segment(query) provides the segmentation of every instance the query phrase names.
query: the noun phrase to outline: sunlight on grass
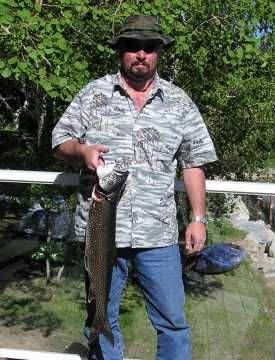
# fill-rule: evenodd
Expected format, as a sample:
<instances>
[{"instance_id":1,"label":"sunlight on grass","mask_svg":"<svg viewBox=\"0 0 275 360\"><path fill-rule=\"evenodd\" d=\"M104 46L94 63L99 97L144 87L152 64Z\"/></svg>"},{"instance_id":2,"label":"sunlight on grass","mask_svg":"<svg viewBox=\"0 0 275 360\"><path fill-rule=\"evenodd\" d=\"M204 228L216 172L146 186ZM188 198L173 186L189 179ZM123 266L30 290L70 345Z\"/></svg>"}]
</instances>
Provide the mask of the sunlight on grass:
<instances>
[{"instance_id":1,"label":"sunlight on grass","mask_svg":"<svg viewBox=\"0 0 275 360\"><path fill-rule=\"evenodd\" d=\"M248 258L238 269L222 275L198 277L194 280L186 282L186 316L193 329L193 348L195 360L218 360L222 359L255 360L270 360L272 356L272 350L274 346L275 322L275 291L265 286L264 279L260 273L252 272ZM82 329L86 314L83 267L79 265L66 267L59 285L53 281L47 286L44 277L44 270L41 265L33 265L23 272L17 273L15 278L3 288L0 300L0 320L1 326L18 333L24 330L24 336L28 336L28 330L35 330L44 338L48 339L47 346L43 351L63 351L76 345L82 345L81 351L85 352L85 341L82 335ZM125 289L120 312L120 322L125 342L125 357L145 360L153 360L156 347L156 336L145 310L143 297L135 282L134 274L130 271L131 275L131 280ZM208 228L208 244L224 241L237 241L239 245L246 234L233 228L229 222L225 220L219 227L211 221Z\"/></svg>"}]
</instances>

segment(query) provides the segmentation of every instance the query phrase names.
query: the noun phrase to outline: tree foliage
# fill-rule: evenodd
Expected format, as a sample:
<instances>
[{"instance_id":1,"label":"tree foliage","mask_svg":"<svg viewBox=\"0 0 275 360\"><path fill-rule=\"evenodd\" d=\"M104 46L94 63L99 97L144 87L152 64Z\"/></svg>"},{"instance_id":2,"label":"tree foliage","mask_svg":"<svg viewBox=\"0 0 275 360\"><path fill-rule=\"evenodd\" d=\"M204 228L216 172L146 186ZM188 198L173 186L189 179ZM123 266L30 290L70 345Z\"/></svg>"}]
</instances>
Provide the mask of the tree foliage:
<instances>
[{"instance_id":1,"label":"tree foliage","mask_svg":"<svg viewBox=\"0 0 275 360\"><path fill-rule=\"evenodd\" d=\"M0 0L0 57L0 70L1 78L0 93L1 125L5 128L15 128L30 156L32 168L52 168L49 156L51 130L61 113L74 96L89 80L117 70L118 62L116 54L106 46L106 40L115 34L127 15L144 14L158 16L164 31L176 39L176 44L161 60L159 71L163 77L186 89L198 105L207 123L214 140L220 160L212 168L210 174L241 179L262 166L274 146L275 125L272 116L272 55L274 4L268 0L210 1L193 0L117 1L61 0Z\"/></svg>"}]
</instances>

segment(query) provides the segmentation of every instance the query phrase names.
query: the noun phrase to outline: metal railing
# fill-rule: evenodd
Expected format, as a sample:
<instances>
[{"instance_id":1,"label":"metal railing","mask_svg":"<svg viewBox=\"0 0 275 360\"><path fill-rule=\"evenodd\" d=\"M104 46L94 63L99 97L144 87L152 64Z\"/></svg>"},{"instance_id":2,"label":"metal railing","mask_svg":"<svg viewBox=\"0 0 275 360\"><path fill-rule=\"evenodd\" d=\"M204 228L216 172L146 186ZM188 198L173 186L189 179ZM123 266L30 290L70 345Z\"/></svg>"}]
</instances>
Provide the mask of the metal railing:
<instances>
[{"instance_id":1,"label":"metal railing","mask_svg":"<svg viewBox=\"0 0 275 360\"><path fill-rule=\"evenodd\" d=\"M0 348L0 357L2 358L11 359L38 360L81 360L81 356L74 354L68 354L52 352L48 352L32 351L16 349L4 348Z\"/></svg>"},{"instance_id":2,"label":"metal railing","mask_svg":"<svg viewBox=\"0 0 275 360\"><path fill-rule=\"evenodd\" d=\"M73 173L52 172L38 171L5 170L0 170L0 182L9 183L18 183L41 184L51 185L72 186L77 186L79 182L79 174ZM206 191L212 193L222 193L248 195L275 196L275 184L268 183L229 181L217 180L206 180ZM0 356L12 359L41 360L45 359L50 360L78 360L80 359L79 355L31 351L11 349L0 349ZM183 182L179 180L175 180L175 191L184 191L184 186Z\"/></svg>"},{"instance_id":3,"label":"metal railing","mask_svg":"<svg viewBox=\"0 0 275 360\"><path fill-rule=\"evenodd\" d=\"M8 170L0 170L0 182L17 183L48 184L47 185L77 186L79 182L79 174L73 173L52 172L38 171ZM275 196L275 184L269 183L231 181L215 180L206 180L206 191L213 193L226 193L250 195L270 195ZM175 184L175 191L184 191L184 186L182 181L176 179Z\"/></svg>"}]
</instances>

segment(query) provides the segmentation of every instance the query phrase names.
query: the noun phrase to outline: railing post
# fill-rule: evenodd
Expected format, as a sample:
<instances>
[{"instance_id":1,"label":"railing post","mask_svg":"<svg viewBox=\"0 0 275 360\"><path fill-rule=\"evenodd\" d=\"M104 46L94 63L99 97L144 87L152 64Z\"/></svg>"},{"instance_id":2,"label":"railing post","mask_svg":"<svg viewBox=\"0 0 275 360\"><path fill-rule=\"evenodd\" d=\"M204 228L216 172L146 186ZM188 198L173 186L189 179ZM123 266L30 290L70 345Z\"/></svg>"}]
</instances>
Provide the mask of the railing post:
<instances>
[{"instance_id":1,"label":"railing post","mask_svg":"<svg viewBox=\"0 0 275 360\"><path fill-rule=\"evenodd\" d=\"M272 196L270 196L269 201L269 223L272 227L273 221L273 201Z\"/></svg>"}]
</instances>

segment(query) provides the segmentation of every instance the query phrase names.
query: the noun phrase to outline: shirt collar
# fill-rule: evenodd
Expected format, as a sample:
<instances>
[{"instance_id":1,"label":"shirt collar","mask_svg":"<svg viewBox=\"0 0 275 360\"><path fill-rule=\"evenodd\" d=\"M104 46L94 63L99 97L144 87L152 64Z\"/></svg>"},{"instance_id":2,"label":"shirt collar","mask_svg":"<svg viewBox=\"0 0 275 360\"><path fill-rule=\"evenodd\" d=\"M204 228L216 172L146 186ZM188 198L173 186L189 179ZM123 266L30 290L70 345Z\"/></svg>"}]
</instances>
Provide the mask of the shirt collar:
<instances>
[{"instance_id":1,"label":"shirt collar","mask_svg":"<svg viewBox=\"0 0 275 360\"><path fill-rule=\"evenodd\" d=\"M163 102L164 96L164 90L159 77L158 73L156 73L155 78L155 80L150 97L150 98L154 98L155 96L159 96ZM113 80L113 89L112 96L115 91L119 91L120 93L125 95L126 93L125 89L123 87L121 79L121 73L119 70L118 73L114 75Z\"/></svg>"}]
</instances>

